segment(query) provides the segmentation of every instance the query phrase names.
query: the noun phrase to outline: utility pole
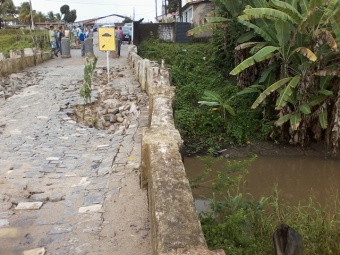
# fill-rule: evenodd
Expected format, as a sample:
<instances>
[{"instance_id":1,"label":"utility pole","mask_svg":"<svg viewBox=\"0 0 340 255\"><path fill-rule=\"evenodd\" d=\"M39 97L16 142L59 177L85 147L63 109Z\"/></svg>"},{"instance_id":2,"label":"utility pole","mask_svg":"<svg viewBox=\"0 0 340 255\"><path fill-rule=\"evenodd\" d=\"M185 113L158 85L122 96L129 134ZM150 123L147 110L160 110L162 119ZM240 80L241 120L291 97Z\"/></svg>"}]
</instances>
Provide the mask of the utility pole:
<instances>
[{"instance_id":1,"label":"utility pole","mask_svg":"<svg viewBox=\"0 0 340 255\"><path fill-rule=\"evenodd\" d=\"M31 0L29 0L30 8L31 23L31 28L34 29L35 29L34 24L33 17L33 13Z\"/></svg>"},{"instance_id":2,"label":"utility pole","mask_svg":"<svg viewBox=\"0 0 340 255\"><path fill-rule=\"evenodd\" d=\"M158 18L157 7L157 0L155 0L155 4L156 18L155 18L158 22L157 16Z\"/></svg>"},{"instance_id":3,"label":"utility pole","mask_svg":"<svg viewBox=\"0 0 340 255\"><path fill-rule=\"evenodd\" d=\"M184 21L183 20L182 15L182 0L179 0L179 14L180 22Z\"/></svg>"}]
</instances>

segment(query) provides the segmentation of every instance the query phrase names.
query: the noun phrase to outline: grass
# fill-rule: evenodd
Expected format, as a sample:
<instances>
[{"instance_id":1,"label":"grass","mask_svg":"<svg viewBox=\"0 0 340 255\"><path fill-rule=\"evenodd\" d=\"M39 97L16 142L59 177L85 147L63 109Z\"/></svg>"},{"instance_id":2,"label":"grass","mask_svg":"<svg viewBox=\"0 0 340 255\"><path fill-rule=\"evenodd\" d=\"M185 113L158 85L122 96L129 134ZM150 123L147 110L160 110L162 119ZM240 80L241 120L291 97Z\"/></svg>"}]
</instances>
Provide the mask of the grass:
<instances>
[{"instance_id":1,"label":"grass","mask_svg":"<svg viewBox=\"0 0 340 255\"><path fill-rule=\"evenodd\" d=\"M311 198L307 203L292 206L281 200L278 188L273 186L273 192L271 196L258 199L254 199L248 194L242 194L239 188L244 181L243 177L246 172L247 167L254 159L251 158L243 161L238 161L228 160L223 168L208 182L206 180L207 175L204 172L199 174L195 179L191 180L191 187L196 187L203 183L206 187L209 184L215 195L211 201L211 206L209 210L200 215L202 227L207 243L210 249L224 249L228 255L259 255L274 254L274 250L272 238L274 232L281 223L285 223L298 232L303 237L303 254L314 255L329 255L340 254L340 198L336 193L332 199L333 203L326 206L322 206ZM202 157L206 166L206 172L210 172L211 166L215 160L222 160L209 157Z\"/></svg>"},{"instance_id":2,"label":"grass","mask_svg":"<svg viewBox=\"0 0 340 255\"><path fill-rule=\"evenodd\" d=\"M22 50L25 48L40 48L45 50L49 48L48 38L45 30L40 30L34 31L32 36L28 30L12 29L2 29L0 32L0 51L8 58L10 50ZM33 36L38 44L34 46L33 40Z\"/></svg>"}]
</instances>

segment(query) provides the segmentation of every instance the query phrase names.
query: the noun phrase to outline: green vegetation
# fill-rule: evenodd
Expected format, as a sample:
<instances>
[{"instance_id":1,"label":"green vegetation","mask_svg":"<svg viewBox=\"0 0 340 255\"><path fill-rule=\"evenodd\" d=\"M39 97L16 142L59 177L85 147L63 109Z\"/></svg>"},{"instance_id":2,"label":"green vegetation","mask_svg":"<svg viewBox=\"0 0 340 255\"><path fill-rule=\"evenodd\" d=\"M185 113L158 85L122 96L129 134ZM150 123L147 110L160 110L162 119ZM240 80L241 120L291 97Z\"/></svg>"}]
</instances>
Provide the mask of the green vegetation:
<instances>
[{"instance_id":1,"label":"green vegetation","mask_svg":"<svg viewBox=\"0 0 340 255\"><path fill-rule=\"evenodd\" d=\"M175 122L185 142L186 148L190 153L205 152L222 148L227 144L242 144L255 139L271 140L305 146L313 142L324 143L335 151L340 148L340 84L339 61L340 55L338 47L340 40L340 1L336 0L325 1L321 0L212 0L218 7L218 17L206 17L207 23L188 32L192 35L213 29L213 39L208 43L197 43L180 45L152 40L142 43L139 47L139 54L144 58L159 61L163 59L171 71L172 84L176 87L175 108ZM193 188L201 185L210 186L217 196L212 200L211 210L201 215L201 221L206 240L211 249L224 249L228 255L251 254L273 254L272 234L280 223L286 223L300 233L304 240L304 254L340 254L340 244L339 197L334 197L334 204L324 208L311 199L308 205L290 206L281 202L279 192L275 188L272 196L256 200L239 192L240 187L247 162L229 162L225 169L218 171L214 180L204 180L211 169L199 174L191 183Z\"/></svg>"},{"instance_id":2,"label":"green vegetation","mask_svg":"<svg viewBox=\"0 0 340 255\"><path fill-rule=\"evenodd\" d=\"M92 87L91 89L92 81L92 76L93 72L96 67L97 62L98 58L96 57L92 58L86 58L84 70L84 77L83 84L80 90L80 95L83 99L84 100L84 104L87 104L91 102L91 97Z\"/></svg>"},{"instance_id":3,"label":"green vegetation","mask_svg":"<svg viewBox=\"0 0 340 255\"><path fill-rule=\"evenodd\" d=\"M32 48L32 47L45 50L50 48L49 41L47 36L47 32L42 30L35 31L31 34L29 30L11 29L2 29L0 32L0 52L4 53L8 58L10 50L22 50L25 48Z\"/></svg>"},{"instance_id":4,"label":"green vegetation","mask_svg":"<svg viewBox=\"0 0 340 255\"><path fill-rule=\"evenodd\" d=\"M218 17L206 17L207 23L188 32L192 35L209 30L215 31L211 42L207 44L178 45L161 43L154 40L143 43L140 47L140 56L154 60L165 59L165 63L171 68L173 85L176 86L176 103L175 108L176 124L187 144L189 151L194 152L205 151L209 148L221 148L227 143L238 144L247 142L251 139L268 139L269 135L276 141L304 146L313 142L324 143L336 153L340 145L340 98L340 77L338 60L340 56L338 45L340 41L340 2L336 0L324 1L305 0L301 1L289 0L284 1L272 0L214 0L220 12ZM211 96L207 101L207 92Z\"/></svg>"},{"instance_id":5,"label":"green vegetation","mask_svg":"<svg viewBox=\"0 0 340 255\"><path fill-rule=\"evenodd\" d=\"M216 149L220 149L226 144L240 144L245 143L253 139L267 139L272 125L266 120L261 120L261 113L259 109L251 110L250 105L256 99L255 95L245 95L241 97L233 97L239 90L233 77L226 79L220 61L216 61L216 56L217 46L213 43L177 44L160 42L156 40L150 40L142 43L139 48L139 53L142 57L154 60L160 61L164 58L166 65L171 69L172 84L176 86L175 113L175 119L176 125L185 141L186 148L190 153L205 152L210 148ZM201 101L209 101L213 102L213 98L206 97L205 91L214 91L215 95L219 95L220 105L216 104L214 108L207 103L198 103Z\"/></svg>"},{"instance_id":6,"label":"green vegetation","mask_svg":"<svg viewBox=\"0 0 340 255\"><path fill-rule=\"evenodd\" d=\"M340 223L339 219L340 213L339 205L340 201L339 197L334 197L334 203L324 207L310 199L308 205L289 206L280 201L279 191L275 187L272 196L266 197L256 200L249 195L242 194L239 190L243 182L247 166L254 161L257 157L252 157L246 160L230 160L225 162L225 167L215 173L213 178L206 176L211 175L211 168L215 160L222 160L222 158L216 159L209 157L201 157L206 166L206 170L195 178L191 180L191 187L196 188L202 186L211 188L215 195L211 202L211 206L209 210L200 214L202 227L206 240L210 249L224 249L228 255L251 255L274 254L272 235L279 224L284 222L301 234L303 238L304 254L315 255L323 254L327 255L340 254Z\"/></svg>"}]
</instances>

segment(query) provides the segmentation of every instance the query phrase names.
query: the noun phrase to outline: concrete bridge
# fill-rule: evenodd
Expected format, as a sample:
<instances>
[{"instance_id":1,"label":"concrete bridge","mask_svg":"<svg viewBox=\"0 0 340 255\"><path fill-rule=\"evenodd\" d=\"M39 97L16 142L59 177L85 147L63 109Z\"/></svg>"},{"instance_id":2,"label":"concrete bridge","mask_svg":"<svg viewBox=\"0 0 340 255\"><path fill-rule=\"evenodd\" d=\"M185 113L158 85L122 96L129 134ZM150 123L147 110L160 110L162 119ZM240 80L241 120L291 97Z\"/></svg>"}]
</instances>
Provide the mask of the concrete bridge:
<instances>
[{"instance_id":1,"label":"concrete bridge","mask_svg":"<svg viewBox=\"0 0 340 255\"><path fill-rule=\"evenodd\" d=\"M12 74L9 79L2 78L0 102L0 171L0 235L2 242L0 254L86 254L163 255L186 254L201 255L224 254L224 251L210 251L207 247L193 202L192 195L180 154L182 139L174 124L172 109L175 88L170 84L168 70L163 66L139 57L135 46L122 45L121 58L109 58L112 80L105 82L106 56L95 47L95 54L99 59L95 73L93 99L100 129L93 128L73 121L75 107L83 102L78 93L83 77L84 60L77 49L71 51L72 58L55 58L47 61L49 54L40 55L41 64ZM104 117L115 113L119 117ZM28 65L20 64L22 68Z\"/></svg>"}]
</instances>

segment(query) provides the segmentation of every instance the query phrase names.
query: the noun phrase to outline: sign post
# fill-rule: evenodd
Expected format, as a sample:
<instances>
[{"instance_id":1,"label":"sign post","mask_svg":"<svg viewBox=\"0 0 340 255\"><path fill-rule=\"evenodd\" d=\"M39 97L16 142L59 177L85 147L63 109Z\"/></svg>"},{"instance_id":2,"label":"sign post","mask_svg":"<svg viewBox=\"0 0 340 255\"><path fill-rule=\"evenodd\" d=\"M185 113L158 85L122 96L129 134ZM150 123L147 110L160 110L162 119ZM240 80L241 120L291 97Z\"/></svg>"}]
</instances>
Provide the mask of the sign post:
<instances>
[{"instance_id":1,"label":"sign post","mask_svg":"<svg viewBox=\"0 0 340 255\"><path fill-rule=\"evenodd\" d=\"M116 42L115 33L115 28L105 27L106 28L101 27L98 29L99 43L99 50L102 51L106 51L107 53L107 65L108 83L110 79L109 70L109 51L115 51L116 49L116 45L115 40Z\"/></svg>"}]
</instances>

